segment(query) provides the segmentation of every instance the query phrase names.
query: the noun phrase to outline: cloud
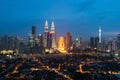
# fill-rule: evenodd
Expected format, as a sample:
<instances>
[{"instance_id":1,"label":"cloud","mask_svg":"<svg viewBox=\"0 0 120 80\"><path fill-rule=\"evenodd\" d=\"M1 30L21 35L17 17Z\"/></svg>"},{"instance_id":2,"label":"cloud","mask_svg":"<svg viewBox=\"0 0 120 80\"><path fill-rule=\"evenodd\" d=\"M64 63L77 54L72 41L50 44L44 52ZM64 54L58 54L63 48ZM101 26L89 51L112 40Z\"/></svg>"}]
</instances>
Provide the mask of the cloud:
<instances>
[{"instance_id":1,"label":"cloud","mask_svg":"<svg viewBox=\"0 0 120 80\"><path fill-rule=\"evenodd\" d=\"M112 36L120 34L120 32L104 32L101 34L106 35L111 35Z\"/></svg>"}]
</instances>

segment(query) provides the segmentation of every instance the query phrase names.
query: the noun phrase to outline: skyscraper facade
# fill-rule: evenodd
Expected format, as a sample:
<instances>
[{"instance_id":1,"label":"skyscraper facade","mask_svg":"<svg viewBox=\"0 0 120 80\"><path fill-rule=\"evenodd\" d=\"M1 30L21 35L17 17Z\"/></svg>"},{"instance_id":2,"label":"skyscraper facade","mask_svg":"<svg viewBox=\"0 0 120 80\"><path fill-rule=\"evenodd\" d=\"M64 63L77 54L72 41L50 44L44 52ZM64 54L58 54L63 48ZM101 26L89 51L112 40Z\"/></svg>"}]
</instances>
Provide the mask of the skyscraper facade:
<instances>
[{"instance_id":1,"label":"skyscraper facade","mask_svg":"<svg viewBox=\"0 0 120 80\"><path fill-rule=\"evenodd\" d=\"M66 50L70 50L70 48L72 44L71 36L70 32L67 32L66 35L65 40Z\"/></svg>"},{"instance_id":2,"label":"skyscraper facade","mask_svg":"<svg viewBox=\"0 0 120 80\"><path fill-rule=\"evenodd\" d=\"M93 50L95 47L95 42L93 41L95 41L94 37L91 37L90 40L90 46Z\"/></svg>"},{"instance_id":3,"label":"skyscraper facade","mask_svg":"<svg viewBox=\"0 0 120 80\"><path fill-rule=\"evenodd\" d=\"M2 37L1 40L1 50L6 50L4 49L8 50L8 36L6 35Z\"/></svg>"},{"instance_id":4,"label":"skyscraper facade","mask_svg":"<svg viewBox=\"0 0 120 80\"><path fill-rule=\"evenodd\" d=\"M99 37L91 37L90 40L90 44L91 48L95 49L99 49Z\"/></svg>"},{"instance_id":5,"label":"skyscraper facade","mask_svg":"<svg viewBox=\"0 0 120 80\"><path fill-rule=\"evenodd\" d=\"M101 45L102 45L101 49L102 51L106 51L107 49L107 40L104 38L102 38L102 42Z\"/></svg>"},{"instance_id":6,"label":"skyscraper facade","mask_svg":"<svg viewBox=\"0 0 120 80\"><path fill-rule=\"evenodd\" d=\"M32 26L32 34L35 40L36 36L36 26Z\"/></svg>"},{"instance_id":7,"label":"skyscraper facade","mask_svg":"<svg viewBox=\"0 0 120 80\"><path fill-rule=\"evenodd\" d=\"M46 20L44 28L44 47L50 49L50 48L55 49L56 49L56 39L55 26L53 20L51 26L51 30L49 32L48 24L47 20Z\"/></svg>"},{"instance_id":8,"label":"skyscraper facade","mask_svg":"<svg viewBox=\"0 0 120 80\"><path fill-rule=\"evenodd\" d=\"M117 47L119 51L120 49L120 34L118 34L117 37Z\"/></svg>"},{"instance_id":9,"label":"skyscraper facade","mask_svg":"<svg viewBox=\"0 0 120 80\"><path fill-rule=\"evenodd\" d=\"M52 45L51 43L51 48L56 49L56 39L55 26L53 21L52 20L51 29L51 33L50 31L51 35L51 41Z\"/></svg>"},{"instance_id":10,"label":"skyscraper facade","mask_svg":"<svg viewBox=\"0 0 120 80\"><path fill-rule=\"evenodd\" d=\"M49 31L47 34L47 44L46 48L50 49L52 45L52 35Z\"/></svg>"},{"instance_id":11,"label":"skyscraper facade","mask_svg":"<svg viewBox=\"0 0 120 80\"><path fill-rule=\"evenodd\" d=\"M15 41L13 36L9 36L11 37L8 37L8 49L10 50L14 50L15 48Z\"/></svg>"},{"instance_id":12,"label":"skyscraper facade","mask_svg":"<svg viewBox=\"0 0 120 80\"><path fill-rule=\"evenodd\" d=\"M33 48L34 44L34 38L32 34L29 34L29 44L30 48Z\"/></svg>"},{"instance_id":13,"label":"skyscraper facade","mask_svg":"<svg viewBox=\"0 0 120 80\"><path fill-rule=\"evenodd\" d=\"M17 35L15 38L15 48L18 50L19 49L20 39Z\"/></svg>"},{"instance_id":14,"label":"skyscraper facade","mask_svg":"<svg viewBox=\"0 0 120 80\"><path fill-rule=\"evenodd\" d=\"M43 36L44 35L40 34L38 35L39 45L40 46L44 47L43 46Z\"/></svg>"},{"instance_id":15,"label":"skyscraper facade","mask_svg":"<svg viewBox=\"0 0 120 80\"><path fill-rule=\"evenodd\" d=\"M112 51L116 51L117 49L117 39L115 37L112 42Z\"/></svg>"},{"instance_id":16,"label":"skyscraper facade","mask_svg":"<svg viewBox=\"0 0 120 80\"><path fill-rule=\"evenodd\" d=\"M48 28L48 24L47 20L46 20L44 28L44 47L47 48L47 44L48 38L47 40L48 36L48 31L49 33Z\"/></svg>"}]
</instances>

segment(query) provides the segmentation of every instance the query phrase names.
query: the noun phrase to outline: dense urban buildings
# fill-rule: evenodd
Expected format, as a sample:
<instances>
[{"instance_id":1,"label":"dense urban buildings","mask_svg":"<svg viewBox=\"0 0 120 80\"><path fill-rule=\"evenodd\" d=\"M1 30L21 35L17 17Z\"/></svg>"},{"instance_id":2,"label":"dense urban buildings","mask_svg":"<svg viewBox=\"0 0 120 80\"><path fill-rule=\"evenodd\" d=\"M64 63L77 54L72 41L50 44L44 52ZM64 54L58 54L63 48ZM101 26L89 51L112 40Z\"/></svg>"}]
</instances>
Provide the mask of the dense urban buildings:
<instances>
[{"instance_id":1,"label":"dense urban buildings","mask_svg":"<svg viewBox=\"0 0 120 80\"><path fill-rule=\"evenodd\" d=\"M17 36L16 37L12 36L8 36L6 35L1 37L0 40L0 80L34 80L32 79L39 80L119 80L120 78L120 62L119 64L120 58L119 50L120 48L120 34L118 34L116 38L107 39L102 37L102 31L99 27L98 36L92 37L90 37L90 40L84 41L82 37L79 37L74 39L71 33L69 32L65 32L67 33L63 36L56 36L56 33L55 28L57 28L57 26L55 26L54 21L52 21L50 31L49 29L48 22L47 19L44 26L44 33L38 34L36 33L37 29L36 25L31 27L31 32L28 36L28 42L26 42L21 38Z\"/></svg>"},{"instance_id":2,"label":"dense urban buildings","mask_svg":"<svg viewBox=\"0 0 120 80\"><path fill-rule=\"evenodd\" d=\"M37 28L36 26L32 26L31 31L31 32L28 36L28 42L26 42L21 38L12 36L8 36L6 35L0 38L0 50L2 51L6 50L10 50L14 51L16 50L20 53L24 53L28 54L30 53L34 54L37 53L39 54L44 53L48 52L46 53L58 52L60 51L60 47L62 47L65 52L72 52L70 51L76 52L80 52L86 48L91 48L92 51L96 50L97 51L104 52L108 52L119 53L120 45L120 34L116 35L117 37L118 38L113 38L109 39L105 38L102 37L102 31L100 27L98 31L98 36L92 37L90 37L90 40L84 41L83 38L79 37L80 38L74 38L73 40L72 35L70 32L66 32L66 33L63 37L57 36L56 37L56 33L55 28L57 28L57 26L55 27L54 21L52 21L50 30L49 28L47 19L45 22L44 29L44 33L38 34L37 34L36 30L37 32Z\"/></svg>"},{"instance_id":3,"label":"dense urban buildings","mask_svg":"<svg viewBox=\"0 0 120 80\"><path fill-rule=\"evenodd\" d=\"M120 80L120 0L0 0L0 80Z\"/></svg>"}]
</instances>

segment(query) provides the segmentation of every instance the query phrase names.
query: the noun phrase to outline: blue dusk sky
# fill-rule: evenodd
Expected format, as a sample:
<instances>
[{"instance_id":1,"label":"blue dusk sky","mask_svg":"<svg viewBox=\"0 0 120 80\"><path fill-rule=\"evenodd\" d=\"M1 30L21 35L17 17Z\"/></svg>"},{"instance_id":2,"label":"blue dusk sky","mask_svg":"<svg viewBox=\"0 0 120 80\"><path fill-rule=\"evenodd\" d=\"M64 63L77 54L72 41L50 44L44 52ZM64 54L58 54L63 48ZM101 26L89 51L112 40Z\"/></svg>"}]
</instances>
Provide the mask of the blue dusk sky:
<instances>
[{"instance_id":1,"label":"blue dusk sky","mask_svg":"<svg viewBox=\"0 0 120 80\"><path fill-rule=\"evenodd\" d=\"M120 0L0 0L0 36L5 35L12 35L16 36L16 35L20 36L24 38L28 38L28 35L31 31L31 26L34 25L37 27L37 33L43 33L44 29L44 25L47 18L49 26L49 28L50 28L52 20L54 21L57 34L58 35L65 35L66 32L71 32L72 35L76 37L82 36L83 38L93 36L97 36L99 27L103 28L102 29L102 35L105 36L114 36L116 37L119 32L120 34Z\"/></svg>"}]
</instances>

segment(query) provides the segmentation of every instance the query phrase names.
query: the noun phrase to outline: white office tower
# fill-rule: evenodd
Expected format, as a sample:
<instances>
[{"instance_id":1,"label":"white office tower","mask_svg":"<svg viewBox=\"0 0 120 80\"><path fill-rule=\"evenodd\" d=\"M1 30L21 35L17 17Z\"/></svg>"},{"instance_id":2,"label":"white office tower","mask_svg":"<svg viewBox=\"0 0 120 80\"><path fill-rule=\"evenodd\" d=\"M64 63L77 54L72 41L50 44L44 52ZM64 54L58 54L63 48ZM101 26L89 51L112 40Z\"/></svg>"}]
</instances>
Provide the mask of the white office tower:
<instances>
[{"instance_id":1,"label":"white office tower","mask_svg":"<svg viewBox=\"0 0 120 80\"><path fill-rule=\"evenodd\" d=\"M44 28L44 41L43 39L44 43L44 47L47 47L47 38L48 28L48 24L47 20L46 20Z\"/></svg>"},{"instance_id":2,"label":"white office tower","mask_svg":"<svg viewBox=\"0 0 120 80\"><path fill-rule=\"evenodd\" d=\"M100 26L99 31L99 43L101 43L101 36L102 32L101 34L102 31Z\"/></svg>"},{"instance_id":3,"label":"white office tower","mask_svg":"<svg viewBox=\"0 0 120 80\"><path fill-rule=\"evenodd\" d=\"M51 33L52 37L51 35L52 39L52 43L51 47L54 49L56 49L56 38L55 29L54 22L52 20L51 29Z\"/></svg>"}]
</instances>

